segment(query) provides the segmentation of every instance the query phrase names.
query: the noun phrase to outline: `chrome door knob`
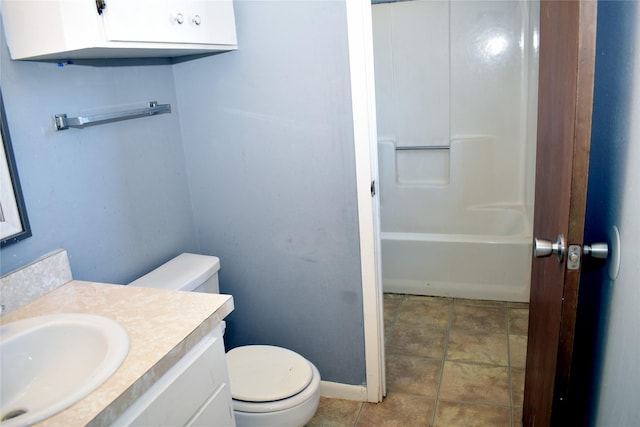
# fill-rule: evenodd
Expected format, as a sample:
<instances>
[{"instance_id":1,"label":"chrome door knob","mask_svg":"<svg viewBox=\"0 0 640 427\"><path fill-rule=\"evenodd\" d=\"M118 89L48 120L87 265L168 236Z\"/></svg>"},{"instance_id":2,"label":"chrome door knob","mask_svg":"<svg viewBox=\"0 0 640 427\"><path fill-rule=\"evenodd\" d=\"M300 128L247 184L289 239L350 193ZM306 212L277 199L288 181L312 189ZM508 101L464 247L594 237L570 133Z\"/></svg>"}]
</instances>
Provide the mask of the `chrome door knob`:
<instances>
[{"instance_id":1,"label":"chrome door knob","mask_svg":"<svg viewBox=\"0 0 640 427\"><path fill-rule=\"evenodd\" d=\"M533 253L536 258L540 258L549 256L552 254L557 254L558 262L562 262L565 250L566 250L564 236L560 234L557 239L555 243L545 240L536 238L534 240L534 248Z\"/></svg>"},{"instance_id":2,"label":"chrome door knob","mask_svg":"<svg viewBox=\"0 0 640 427\"><path fill-rule=\"evenodd\" d=\"M606 259L608 256L608 243L594 243L590 245L583 245L583 253L590 256L595 258Z\"/></svg>"}]
</instances>

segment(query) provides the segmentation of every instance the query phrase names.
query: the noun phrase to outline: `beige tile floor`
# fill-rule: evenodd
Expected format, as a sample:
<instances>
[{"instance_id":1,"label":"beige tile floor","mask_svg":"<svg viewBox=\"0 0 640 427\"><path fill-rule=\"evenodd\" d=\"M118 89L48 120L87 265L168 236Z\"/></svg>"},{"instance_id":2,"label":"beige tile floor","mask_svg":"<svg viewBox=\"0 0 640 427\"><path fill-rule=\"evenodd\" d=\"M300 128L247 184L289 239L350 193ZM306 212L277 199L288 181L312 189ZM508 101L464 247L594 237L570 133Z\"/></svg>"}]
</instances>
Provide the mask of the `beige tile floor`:
<instances>
[{"instance_id":1,"label":"beige tile floor","mask_svg":"<svg viewBox=\"0 0 640 427\"><path fill-rule=\"evenodd\" d=\"M520 427L521 423L525 360L527 340L528 304L391 294L384 294L384 309L386 356L387 395L382 403L374 404L335 399L321 398L319 409L307 426L403 426L424 426L447 427L459 426Z\"/></svg>"}]
</instances>

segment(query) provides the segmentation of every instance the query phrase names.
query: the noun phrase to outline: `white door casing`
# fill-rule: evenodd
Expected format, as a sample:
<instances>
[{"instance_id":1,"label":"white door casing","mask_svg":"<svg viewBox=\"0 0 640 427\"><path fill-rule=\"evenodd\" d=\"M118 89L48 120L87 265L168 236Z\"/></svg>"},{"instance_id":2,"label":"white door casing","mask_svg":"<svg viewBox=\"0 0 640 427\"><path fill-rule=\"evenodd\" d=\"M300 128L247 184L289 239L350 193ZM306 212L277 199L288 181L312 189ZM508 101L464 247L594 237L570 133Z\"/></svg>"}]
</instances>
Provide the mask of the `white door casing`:
<instances>
[{"instance_id":1,"label":"white door casing","mask_svg":"<svg viewBox=\"0 0 640 427\"><path fill-rule=\"evenodd\" d=\"M379 197L376 190L374 196L372 189L377 186L378 174L376 113L372 24L370 0L346 0L347 24L352 102L354 144L355 153L361 263L366 370L366 400L370 402L380 402L386 393L384 351L383 301L380 248L380 230Z\"/></svg>"}]
</instances>

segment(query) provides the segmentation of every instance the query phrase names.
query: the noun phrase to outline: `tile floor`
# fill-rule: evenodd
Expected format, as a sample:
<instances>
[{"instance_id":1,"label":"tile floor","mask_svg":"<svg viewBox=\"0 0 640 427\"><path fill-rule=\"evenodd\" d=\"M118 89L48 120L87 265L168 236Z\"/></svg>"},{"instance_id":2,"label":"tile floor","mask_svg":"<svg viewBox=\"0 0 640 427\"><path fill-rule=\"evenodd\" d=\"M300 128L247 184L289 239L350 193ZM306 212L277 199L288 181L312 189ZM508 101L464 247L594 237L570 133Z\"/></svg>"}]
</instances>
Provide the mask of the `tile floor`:
<instances>
[{"instance_id":1,"label":"tile floor","mask_svg":"<svg viewBox=\"0 0 640 427\"><path fill-rule=\"evenodd\" d=\"M384 310L386 353L387 396L382 403L374 404L335 399L321 398L319 410L307 426L424 426L447 427L460 426L521 427L521 421L528 320L528 304L391 294L384 294Z\"/></svg>"}]
</instances>

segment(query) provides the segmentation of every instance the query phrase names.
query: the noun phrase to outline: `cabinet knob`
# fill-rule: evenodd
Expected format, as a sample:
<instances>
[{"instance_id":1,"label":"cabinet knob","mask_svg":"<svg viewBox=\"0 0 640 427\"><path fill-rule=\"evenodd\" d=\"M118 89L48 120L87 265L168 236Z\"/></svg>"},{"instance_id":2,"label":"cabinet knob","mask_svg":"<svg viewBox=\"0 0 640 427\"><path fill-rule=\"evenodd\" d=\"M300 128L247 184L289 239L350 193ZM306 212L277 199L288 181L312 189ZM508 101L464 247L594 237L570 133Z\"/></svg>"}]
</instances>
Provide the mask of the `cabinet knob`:
<instances>
[{"instance_id":1,"label":"cabinet knob","mask_svg":"<svg viewBox=\"0 0 640 427\"><path fill-rule=\"evenodd\" d=\"M200 25L201 23L201 17L199 15L195 15L195 16L192 21L194 23L197 25Z\"/></svg>"},{"instance_id":2,"label":"cabinet knob","mask_svg":"<svg viewBox=\"0 0 640 427\"><path fill-rule=\"evenodd\" d=\"M175 21L179 24L183 24L184 22L184 18L183 14L179 13L176 16Z\"/></svg>"},{"instance_id":3,"label":"cabinet knob","mask_svg":"<svg viewBox=\"0 0 640 427\"><path fill-rule=\"evenodd\" d=\"M106 6L105 1L106 0L96 0L96 4L97 12L101 16Z\"/></svg>"}]
</instances>

